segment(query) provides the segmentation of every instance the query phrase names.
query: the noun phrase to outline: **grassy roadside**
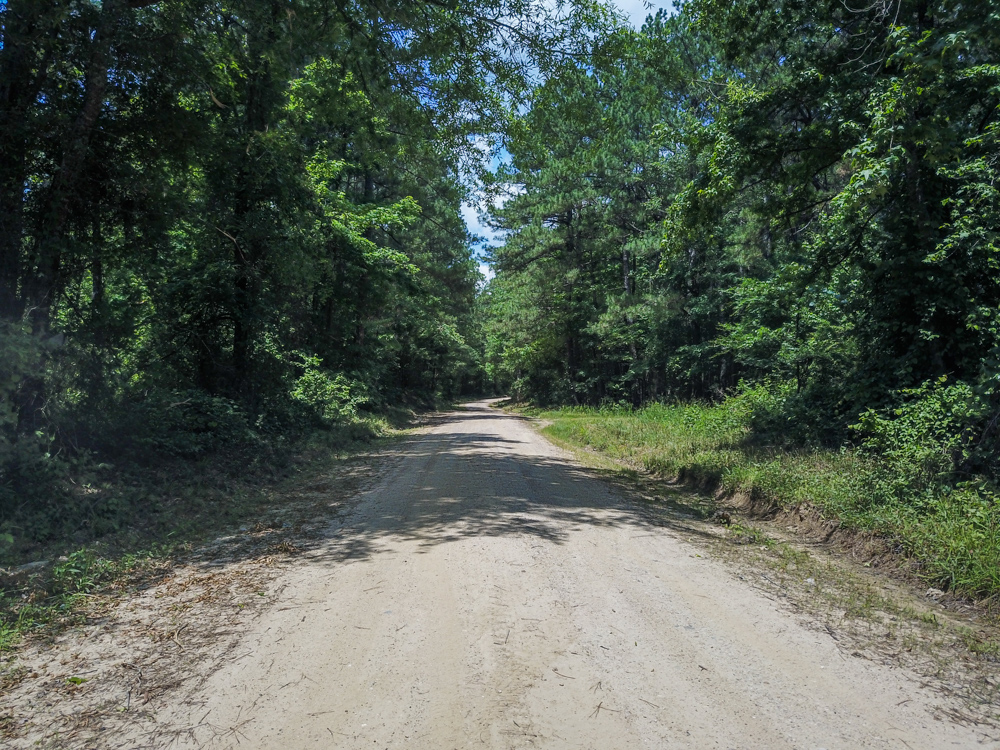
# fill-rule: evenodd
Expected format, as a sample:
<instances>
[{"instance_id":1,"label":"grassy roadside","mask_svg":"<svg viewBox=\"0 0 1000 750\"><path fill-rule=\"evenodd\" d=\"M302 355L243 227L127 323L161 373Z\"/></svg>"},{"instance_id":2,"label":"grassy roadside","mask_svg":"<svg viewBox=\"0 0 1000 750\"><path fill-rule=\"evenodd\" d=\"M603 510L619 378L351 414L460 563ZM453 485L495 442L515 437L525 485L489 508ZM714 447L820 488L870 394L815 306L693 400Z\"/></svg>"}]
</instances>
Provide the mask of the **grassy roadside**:
<instances>
[{"instance_id":1,"label":"grassy roadside","mask_svg":"<svg viewBox=\"0 0 1000 750\"><path fill-rule=\"evenodd\" d=\"M529 410L530 414L548 422L543 432L557 441L594 452L632 468L680 480L716 494L745 496L755 507L772 509L813 508L842 528L869 532L882 540L885 549L906 556L915 574L934 587L989 601L1000 595L1000 507L989 491L966 485L949 492L896 499L879 492L888 480L897 480L896 467L855 451L808 450L796 451L755 442L739 404L728 402L715 407L699 404L649 406L641 410L572 408L551 411Z\"/></svg>"},{"instance_id":2,"label":"grassy roadside","mask_svg":"<svg viewBox=\"0 0 1000 750\"><path fill-rule=\"evenodd\" d=\"M901 583L873 569L886 559L851 561L856 555L830 554L814 521L823 513L828 519L823 528L846 527L869 530L875 525L863 526L863 497L850 504L861 474L871 470L863 456L846 452L817 451L796 453L758 446L745 439L747 432L726 408L698 406L652 407L640 411L577 409L541 410L519 406L505 408L537 419L539 428L552 442L576 453L585 464L650 502L650 512L668 527L695 532L690 537L707 556L724 560L736 577L797 615L803 615L806 627L817 629L835 640L842 659L857 657L892 666L913 669L943 700L933 715L940 720L998 726L1000 642L994 605L984 606ZM722 503L712 500L711 494L738 494L751 502L725 519L727 526L706 523ZM885 532L878 547L907 552ZM927 566L917 563L916 573L934 581ZM784 527L799 520L803 511L806 522Z\"/></svg>"},{"instance_id":3,"label":"grassy roadside","mask_svg":"<svg viewBox=\"0 0 1000 750\"><path fill-rule=\"evenodd\" d=\"M25 635L58 632L64 627L84 621L96 598L132 587L146 577L155 576L205 542L235 529L279 545L282 531L293 531L317 512L318 502L301 502L305 489L323 477L323 495L329 495L331 483L352 484L347 476L352 462L404 434L413 414L402 412L385 417L363 419L315 434L294 446L253 456L243 451L217 452L197 461L161 458L151 464L119 466L72 488L75 494L95 507L114 510L113 524L87 524L70 535L57 536L38 543L7 547L0 560L0 655L15 648ZM0 672L0 692L6 678Z\"/></svg>"}]
</instances>

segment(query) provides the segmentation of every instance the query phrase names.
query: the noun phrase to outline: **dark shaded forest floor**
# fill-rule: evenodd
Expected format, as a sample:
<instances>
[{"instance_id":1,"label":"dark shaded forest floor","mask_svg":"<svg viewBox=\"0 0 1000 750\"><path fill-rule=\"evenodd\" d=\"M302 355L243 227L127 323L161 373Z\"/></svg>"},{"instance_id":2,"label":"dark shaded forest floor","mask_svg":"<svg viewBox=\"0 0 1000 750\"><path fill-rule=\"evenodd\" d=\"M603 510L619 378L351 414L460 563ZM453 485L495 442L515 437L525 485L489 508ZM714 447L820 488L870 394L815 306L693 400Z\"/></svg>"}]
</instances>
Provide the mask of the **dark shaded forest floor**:
<instances>
[{"instance_id":1,"label":"dark shaded forest floor","mask_svg":"<svg viewBox=\"0 0 1000 750\"><path fill-rule=\"evenodd\" d=\"M0 659L25 636L46 637L87 619L96 602L149 583L211 541L221 538L250 540L255 550L279 549L286 535L301 533L324 491L355 491L353 476L364 467L367 455L399 438L425 419L403 409L318 433L293 445L252 450L219 451L197 460L163 456L99 468L99 477L68 476L65 486L69 502L86 502L99 511L74 527L64 526L44 535L22 537L0 557ZM0 685L17 677L4 672Z\"/></svg>"}]
</instances>

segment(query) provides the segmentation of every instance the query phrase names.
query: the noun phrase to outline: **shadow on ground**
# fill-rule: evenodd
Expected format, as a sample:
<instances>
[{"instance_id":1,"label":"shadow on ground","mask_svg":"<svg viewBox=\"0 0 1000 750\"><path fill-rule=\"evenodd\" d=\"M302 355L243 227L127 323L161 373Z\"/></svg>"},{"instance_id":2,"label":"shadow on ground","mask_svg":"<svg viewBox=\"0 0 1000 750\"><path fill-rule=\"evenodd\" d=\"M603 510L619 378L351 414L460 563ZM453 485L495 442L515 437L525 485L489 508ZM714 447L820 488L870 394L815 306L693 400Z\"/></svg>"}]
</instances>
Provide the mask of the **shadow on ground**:
<instances>
[{"instance_id":1,"label":"shadow on ground","mask_svg":"<svg viewBox=\"0 0 1000 750\"><path fill-rule=\"evenodd\" d=\"M643 499L616 481L616 474L583 467L564 457L543 439L515 424L521 419L481 405L472 405L431 418L431 432L417 434L394 446L384 458L372 457L385 471L374 487L345 503L334 497L328 505L329 522L311 536L294 540L298 552L312 560L333 563L361 560L390 552L401 541L415 541L421 549L474 537L529 536L554 544L563 543L575 530L584 526L668 528L691 535L715 538L699 521L705 512L679 491L666 498ZM219 560L205 559L207 566L220 564Z\"/></svg>"}]
</instances>

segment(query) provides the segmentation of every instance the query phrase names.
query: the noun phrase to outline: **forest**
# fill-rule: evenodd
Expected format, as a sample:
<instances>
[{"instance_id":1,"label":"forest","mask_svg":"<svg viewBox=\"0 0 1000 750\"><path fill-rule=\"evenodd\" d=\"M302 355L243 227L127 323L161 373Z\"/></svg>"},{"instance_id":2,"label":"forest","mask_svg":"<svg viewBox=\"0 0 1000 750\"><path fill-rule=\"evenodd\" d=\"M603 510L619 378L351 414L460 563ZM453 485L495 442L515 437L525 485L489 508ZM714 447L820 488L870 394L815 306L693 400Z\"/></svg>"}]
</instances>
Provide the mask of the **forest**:
<instances>
[{"instance_id":1,"label":"forest","mask_svg":"<svg viewBox=\"0 0 1000 750\"><path fill-rule=\"evenodd\" d=\"M399 405L425 406L485 387L475 299L482 278L460 209L487 163L484 156L552 54L574 55L614 17L600 5L549 9L540 3L500 0L463 8L437 2L379 2L144 0L3 0L0 8L0 547L69 535L88 541L129 522L128 506L144 501L105 491L119 469L160 460L196 461L228 451L250 458Z\"/></svg>"},{"instance_id":2,"label":"forest","mask_svg":"<svg viewBox=\"0 0 1000 750\"><path fill-rule=\"evenodd\" d=\"M492 254L496 275L482 295L486 370L518 399L578 409L551 412L556 436L626 458L634 464L784 505L810 502L841 522L875 532L914 557L920 570L942 587L995 596L1000 589L1000 498L996 490L1000 404L1000 274L998 269L1000 8L995 2L800 2L796 0L694 0L648 19L642 29L601 35L585 60L566 58L535 89L507 133L508 160L496 176L504 192L492 219L506 240Z\"/></svg>"},{"instance_id":3,"label":"forest","mask_svg":"<svg viewBox=\"0 0 1000 750\"><path fill-rule=\"evenodd\" d=\"M714 432L749 465L819 456L851 462L853 518L915 550L938 528L934 559L970 559L970 549L988 550L966 579L946 565L936 579L978 594L1000 591L1000 512L995 484L1000 466L1000 221L1000 6L991 1L693 0L651 13L640 30L604 2L319 0L2 0L0 21L0 546L24 549L57 537L88 541L124 524L143 493L125 498L100 488L120 467L232 455L266 458L317 433L332 432L401 406L426 408L470 395L502 394L543 407L573 407L599 421L637 419ZM481 245L462 219L463 205L479 206L500 239L487 249L490 280L479 271ZM698 467L681 460L666 467L681 475Z\"/></svg>"}]
</instances>

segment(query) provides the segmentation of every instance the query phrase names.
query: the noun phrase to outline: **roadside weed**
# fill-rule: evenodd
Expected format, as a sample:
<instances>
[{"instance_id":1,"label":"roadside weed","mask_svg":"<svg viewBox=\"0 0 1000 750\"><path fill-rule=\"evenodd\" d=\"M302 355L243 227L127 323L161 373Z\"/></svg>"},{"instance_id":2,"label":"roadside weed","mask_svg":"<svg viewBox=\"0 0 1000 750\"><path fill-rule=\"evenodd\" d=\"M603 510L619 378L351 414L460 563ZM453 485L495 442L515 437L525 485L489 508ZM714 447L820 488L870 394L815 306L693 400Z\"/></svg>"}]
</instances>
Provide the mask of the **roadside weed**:
<instances>
[{"instance_id":1,"label":"roadside weed","mask_svg":"<svg viewBox=\"0 0 1000 750\"><path fill-rule=\"evenodd\" d=\"M776 546L777 542L766 534L763 530L756 526L734 523L729 527L730 537L730 541L736 544L749 545L758 545L770 548Z\"/></svg>"},{"instance_id":2,"label":"roadside weed","mask_svg":"<svg viewBox=\"0 0 1000 750\"><path fill-rule=\"evenodd\" d=\"M761 508L815 507L826 518L845 528L873 532L892 550L910 558L914 572L936 587L974 597L989 597L1000 592L1000 498L990 486L968 482L953 487L924 485L920 497L906 495L897 483L890 486L884 479L903 458L881 459L869 450L793 449L753 433L749 416L752 405L746 398L736 397L717 405L692 403L671 405L656 404L637 410L620 407L596 409L579 408L532 412L547 424L542 431L557 442L594 452L631 469L678 480L703 491L742 496ZM742 527L733 540L748 544L764 544L753 529ZM866 425L878 424L870 416Z\"/></svg>"}]
</instances>

